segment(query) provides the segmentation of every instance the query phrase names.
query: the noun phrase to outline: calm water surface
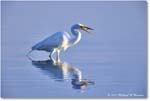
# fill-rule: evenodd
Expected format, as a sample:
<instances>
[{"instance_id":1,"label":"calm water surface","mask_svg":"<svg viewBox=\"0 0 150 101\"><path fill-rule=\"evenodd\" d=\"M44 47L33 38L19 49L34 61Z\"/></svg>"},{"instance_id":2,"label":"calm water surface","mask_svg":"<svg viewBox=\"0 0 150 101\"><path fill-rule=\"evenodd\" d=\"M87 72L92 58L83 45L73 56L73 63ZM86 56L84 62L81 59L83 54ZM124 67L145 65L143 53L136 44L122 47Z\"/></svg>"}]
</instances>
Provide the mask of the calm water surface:
<instances>
[{"instance_id":1,"label":"calm water surface","mask_svg":"<svg viewBox=\"0 0 150 101\"><path fill-rule=\"evenodd\" d=\"M6 2L2 2L2 97L9 98L102 98L139 97L146 98L146 78L147 74L146 67L146 3L144 2L72 2ZM33 52L30 56L36 61L32 61L26 57L27 53L34 44L48 36L60 30L70 31L70 26L78 22L82 23L94 28L93 35L88 35L83 32L82 39L79 44L61 53L61 62L57 63L47 60L49 54L45 52ZM89 80L93 83L81 86L74 85L74 80L80 80L78 79Z\"/></svg>"}]
</instances>

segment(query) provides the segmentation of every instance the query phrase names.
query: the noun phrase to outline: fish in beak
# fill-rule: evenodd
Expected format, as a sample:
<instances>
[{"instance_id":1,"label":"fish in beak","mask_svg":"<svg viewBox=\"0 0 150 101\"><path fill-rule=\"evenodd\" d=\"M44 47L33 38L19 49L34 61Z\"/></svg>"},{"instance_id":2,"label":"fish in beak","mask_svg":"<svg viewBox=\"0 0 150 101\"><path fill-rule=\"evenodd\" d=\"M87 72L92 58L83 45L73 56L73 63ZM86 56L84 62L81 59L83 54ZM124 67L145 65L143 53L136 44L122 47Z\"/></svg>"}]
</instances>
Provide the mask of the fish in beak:
<instances>
[{"instance_id":1,"label":"fish in beak","mask_svg":"<svg viewBox=\"0 0 150 101\"><path fill-rule=\"evenodd\" d=\"M91 28L83 25L79 27L81 28L81 29L86 32L90 33L89 30L95 30Z\"/></svg>"}]
</instances>

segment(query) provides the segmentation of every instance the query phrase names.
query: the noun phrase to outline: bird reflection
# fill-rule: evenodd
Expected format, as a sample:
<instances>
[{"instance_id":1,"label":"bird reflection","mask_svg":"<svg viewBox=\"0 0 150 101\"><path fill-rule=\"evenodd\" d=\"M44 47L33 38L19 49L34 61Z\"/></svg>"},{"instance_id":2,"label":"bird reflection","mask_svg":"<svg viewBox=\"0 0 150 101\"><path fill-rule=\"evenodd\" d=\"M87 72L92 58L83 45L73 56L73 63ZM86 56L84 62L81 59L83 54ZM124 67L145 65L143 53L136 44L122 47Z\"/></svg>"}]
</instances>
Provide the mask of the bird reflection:
<instances>
[{"instance_id":1,"label":"bird reflection","mask_svg":"<svg viewBox=\"0 0 150 101\"><path fill-rule=\"evenodd\" d=\"M35 61L32 60L32 63L35 67L40 68L41 71L46 75L52 78L57 81L70 80L71 80L72 87L75 89L84 89L89 85L94 84L94 82L90 80L84 79L82 79L82 72L77 68L73 66L66 62L57 61L51 60Z\"/></svg>"}]
</instances>

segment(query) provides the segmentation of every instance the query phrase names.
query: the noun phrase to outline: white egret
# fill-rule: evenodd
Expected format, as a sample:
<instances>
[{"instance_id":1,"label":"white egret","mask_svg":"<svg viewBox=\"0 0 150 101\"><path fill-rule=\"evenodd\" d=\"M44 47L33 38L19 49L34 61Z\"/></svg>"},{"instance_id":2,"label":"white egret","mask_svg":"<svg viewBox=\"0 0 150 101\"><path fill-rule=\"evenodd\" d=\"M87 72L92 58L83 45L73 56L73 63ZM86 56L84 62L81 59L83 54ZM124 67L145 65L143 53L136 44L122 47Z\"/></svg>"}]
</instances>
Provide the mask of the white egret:
<instances>
[{"instance_id":1,"label":"white egret","mask_svg":"<svg viewBox=\"0 0 150 101\"><path fill-rule=\"evenodd\" d=\"M87 30L93 30L93 29L82 24L79 23L74 25L71 28L71 34L70 34L67 32L58 32L52 35L40 42L33 46L31 51L29 53L33 51L33 50L37 50L50 52L50 53L49 57L53 60L52 54L53 55L56 51L57 55L57 58L56 58L59 62L60 60L59 55L61 50L66 50L67 48L72 46L76 44L80 41L81 37L81 33L80 30L87 31L85 32L91 33Z\"/></svg>"}]
</instances>

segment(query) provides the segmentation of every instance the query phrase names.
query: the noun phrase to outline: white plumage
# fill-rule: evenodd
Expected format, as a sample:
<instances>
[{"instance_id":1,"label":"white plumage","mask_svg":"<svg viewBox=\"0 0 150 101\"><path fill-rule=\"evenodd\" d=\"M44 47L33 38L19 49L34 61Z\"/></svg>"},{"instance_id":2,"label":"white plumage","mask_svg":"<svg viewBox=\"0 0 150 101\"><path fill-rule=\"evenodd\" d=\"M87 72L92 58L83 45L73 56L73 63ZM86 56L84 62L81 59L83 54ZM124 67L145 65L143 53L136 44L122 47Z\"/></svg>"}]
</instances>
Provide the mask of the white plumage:
<instances>
[{"instance_id":1,"label":"white plumage","mask_svg":"<svg viewBox=\"0 0 150 101\"><path fill-rule=\"evenodd\" d=\"M57 52L57 59L55 60L60 61L59 54L61 50L66 50L67 48L76 44L80 41L81 37L81 35L80 30L84 30L84 31L88 32L88 30L93 30L93 29L86 26L82 24L76 24L72 26L71 29L72 34L70 34L67 32L59 32L55 33L42 41L33 46L31 51L29 53L34 50L37 50L50 52L50 56L48 56L52 59L53 59L52 57L53 53Z\"/></svg>"},{"instance_id":2,"label":"white plumage","mask_svg":"<svg viewBox=\"0 0 150 101\"><path fill-rule=\"evenodd\" d=\"M61 49L59 48L64 48L65 45L67 45L69 41L66 35L65 34L67 33L63 32L58 32L56 33L51 36L50 36L42 41L38 43L32 47L32 50L44 50L48 52L50 52L54 49L56 48Z\"/></svg>"}]
</instances>

